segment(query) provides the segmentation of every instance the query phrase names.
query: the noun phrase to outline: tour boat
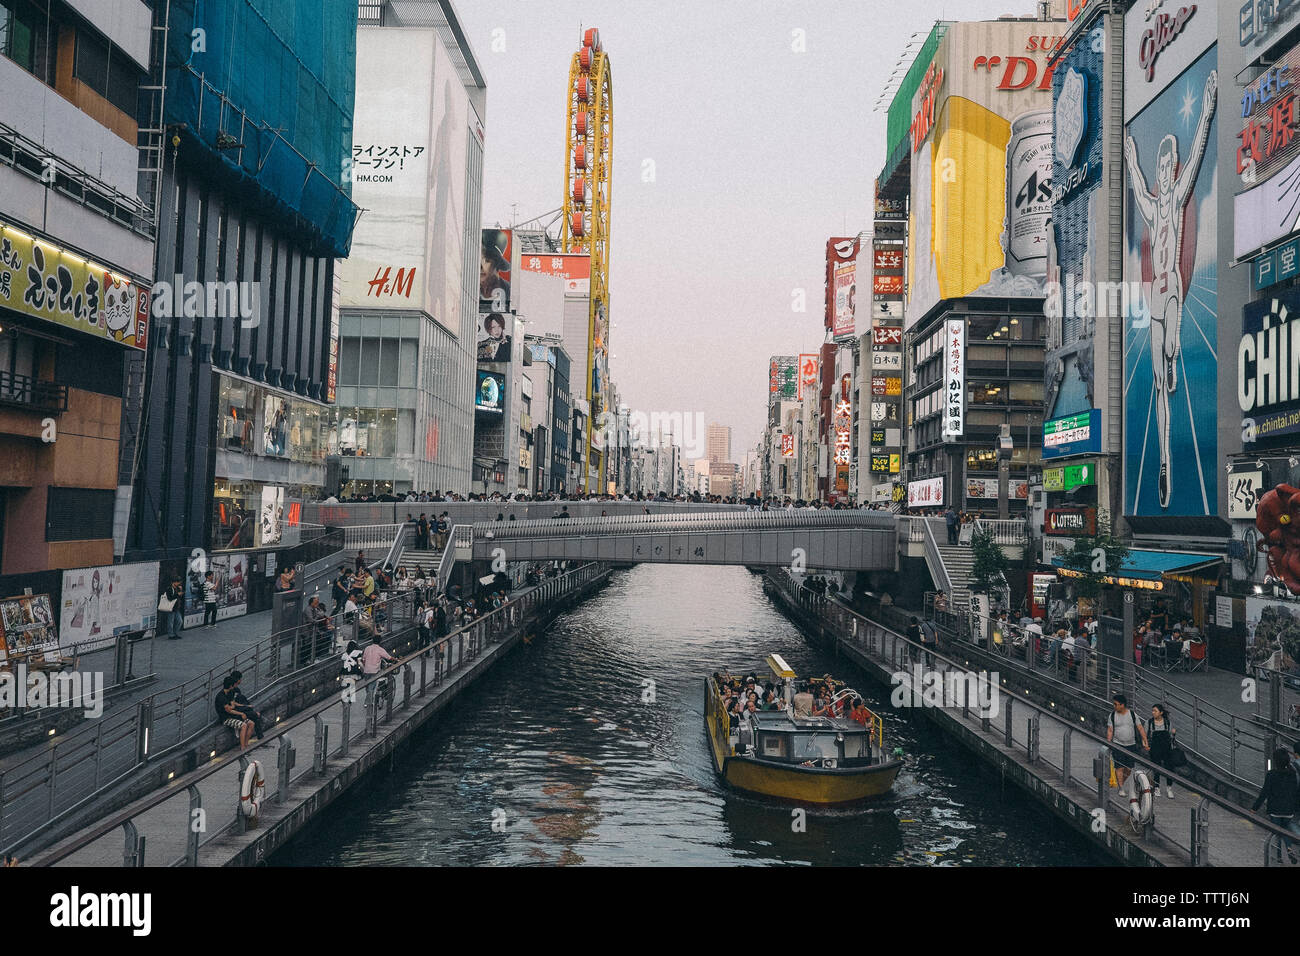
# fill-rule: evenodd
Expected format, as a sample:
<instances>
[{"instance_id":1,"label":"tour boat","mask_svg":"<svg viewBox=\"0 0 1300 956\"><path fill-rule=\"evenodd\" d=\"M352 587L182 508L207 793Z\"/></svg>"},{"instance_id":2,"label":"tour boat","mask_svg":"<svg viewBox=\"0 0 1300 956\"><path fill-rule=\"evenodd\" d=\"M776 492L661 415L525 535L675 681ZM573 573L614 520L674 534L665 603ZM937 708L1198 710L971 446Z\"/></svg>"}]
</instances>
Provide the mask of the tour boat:
<instances>
[{"instance_id":1,"label":"tour boat","mask_svg":"<svg viewBox=\"0 0 1300 956\"><path fill-rule=\"evenodd\" d=\"M882 719L868 710L866 725L847 715L853 699L860 696L846 686L834 693L826 713L818 717L795 714L794 696L813 682L799 679L778 654L765 658L784 708L735 717L727 713L717 678L706 678L705 724L715 769L728 785L738 790L795 803L822 806L848 805L889 793L903 762L885 751Z\"/></svg>"}]
</instances>

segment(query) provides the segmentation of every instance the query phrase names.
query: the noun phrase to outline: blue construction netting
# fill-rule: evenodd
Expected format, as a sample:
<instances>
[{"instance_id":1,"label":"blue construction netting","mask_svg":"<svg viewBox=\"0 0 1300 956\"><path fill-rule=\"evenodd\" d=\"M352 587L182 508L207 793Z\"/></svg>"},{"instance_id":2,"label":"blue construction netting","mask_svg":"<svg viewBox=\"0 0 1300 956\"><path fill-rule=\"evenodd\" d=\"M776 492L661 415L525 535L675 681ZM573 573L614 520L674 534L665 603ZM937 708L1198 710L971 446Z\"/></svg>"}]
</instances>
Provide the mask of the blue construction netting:
<instances>
[{"instance_id":1,"label":"blue construction netting","mask_svg":"<svg viewBox=\"0 0 1300 956\"><path fill-rule=\"evenodd\" d=\"M350 166L355 88L357 6L355 0L171 0L165 112L168 125L182 125L203 150L209 166L229 172L233 187L252 188L324 255L347 256L357 209L351 198Z\"/></svg>"}]
</instances>

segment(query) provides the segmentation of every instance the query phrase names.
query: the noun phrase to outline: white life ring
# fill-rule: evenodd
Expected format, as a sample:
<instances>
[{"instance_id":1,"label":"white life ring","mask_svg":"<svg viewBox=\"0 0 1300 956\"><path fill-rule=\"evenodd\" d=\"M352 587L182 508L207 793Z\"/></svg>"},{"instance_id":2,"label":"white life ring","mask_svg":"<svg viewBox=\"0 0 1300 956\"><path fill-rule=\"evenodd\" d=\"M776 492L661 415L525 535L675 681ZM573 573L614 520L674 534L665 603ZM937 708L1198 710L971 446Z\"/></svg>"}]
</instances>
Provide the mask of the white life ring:
<instances>
[{"instance_id":1,"label":"white life ring","mask_svg":"<svg viewBox=\"0 0 1300 956\"><path fill-rule=\"evenodd\" d=\"M1130 797L1130 805L1129 809L1131 821L1135 825L1141 825L1147 823L1151 820L1153 807L1153 788L1150 780L1145 771L1136 768L1132 775L1133 793Z\"/></svg>"},{"instance_id":2,"label":"white life ring","mask_svg":"<svg viewBox=\"0 0 1300 956\"><path fill-rule=\"evenodd\" d=\"M240 804L241 811L244 816L253 817L257 816L266 795L266 786L260 763L254 760L249 763L242 777Z\"/></svg>"}]
</instances>

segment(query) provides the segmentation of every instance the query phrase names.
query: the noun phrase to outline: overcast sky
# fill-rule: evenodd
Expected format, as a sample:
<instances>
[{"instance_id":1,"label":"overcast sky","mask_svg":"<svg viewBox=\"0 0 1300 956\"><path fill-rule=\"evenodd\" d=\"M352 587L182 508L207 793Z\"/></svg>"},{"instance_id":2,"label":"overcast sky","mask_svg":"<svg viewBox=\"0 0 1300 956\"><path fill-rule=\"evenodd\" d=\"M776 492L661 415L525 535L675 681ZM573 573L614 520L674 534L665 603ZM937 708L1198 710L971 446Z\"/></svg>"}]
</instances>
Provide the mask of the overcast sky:
<instances>
[{"instance_id":1,"label":"overcast sky","mask_svg":"<svg viewBox=\"0 0 1300 956\"><path fill-rule=\"evenodd\" d=\"M733 427L733 460L757 442L765 420L769 356L815 350L823 341L824 247L829 236L853 235L869 226L873 181L884 161L885 113L872 110L913 33L926 34L938 18L983 19L1034 12L1033 0L961 0L957 2L870 0L456 0L456 6L489 85L483 214L486 225L524 221L558 208L563 199L565 92L570 57L580 44L582 27L598 27L612 67L614 110L610 269L612 374L624 402L644 411L695 413ZM795 289L805 289L807 309L802 315L791 309ZM655 179L642 182L645 160L653 160ZM803 31L805 52L793 50L796 30Z\"/></svg>"}]
</instances>

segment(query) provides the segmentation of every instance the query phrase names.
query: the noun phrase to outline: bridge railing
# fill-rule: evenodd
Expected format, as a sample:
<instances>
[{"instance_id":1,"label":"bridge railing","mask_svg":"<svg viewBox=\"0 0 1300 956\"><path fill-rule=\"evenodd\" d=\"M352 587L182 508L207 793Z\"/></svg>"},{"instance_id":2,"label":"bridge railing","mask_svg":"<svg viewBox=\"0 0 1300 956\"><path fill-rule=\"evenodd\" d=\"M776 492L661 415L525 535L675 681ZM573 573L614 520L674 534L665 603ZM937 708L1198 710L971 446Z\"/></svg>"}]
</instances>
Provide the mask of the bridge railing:
<instances>
[{"instance_id":1,"label":"bridge railing","mask_svg":"<svg viewBox=\"0 0 1300 956\"><path fill-rule=\"evenodd\" d=\"M1061 783L1081 787L1095 795L1095 808L1105 811L1106 819L1129 820L1129 804L1122 791L1108 788L1110 744L1104 737L1028 700L1002 690L1003 678L997 686L1000 715L983 719L969 701L945 703L945 709L960 710L966 726L978 726L985 735L993 734L1021 760L1049 768ZM1148 767L1154 785L1156 771L1188 793L1202 796L1189 818L1157 811L1143 838L1154 843L1152 834L1194 866L1258 864L1268 866L1280 862L1280 841L1295 837L1266 818L1249 812L1176 772L1156 767L1139 758L1138 765ZM787 569L775 569L768 576L789 600L831 627L836 640L857 646L894 670L897 680L906 679L915 664L940 674L951 672L969 678L964 663L936 649L926 648L828 598L799 587ZM1249 851L1225 848L1249 840Z\"/></svg>"},{"instance_id":2,"label":"bridge railing","mask_svg":"<svg viewBox=\"0 0 1300 956\"><path fill-rule=\"evenodd\" d=\"M490 536L497 539L667 533L836 528L862 528L897 531L897 517L884 512L863 510L802 510L744 511L729 513L701 513L686 515L615 515L599 517L480 522L475 525L478 538Z\"/></svg>"},{"instance_id":3,"label":"bridge railing","mask_svg":"<svg viewBox=\"0 0 1300 956\"><path fill-rule=\"evenodd\" d=\"M309 775L324 775L329 761L348 756L352 748L378 736L381 726L392 721L394 712L408 710L416 698L422 698L472 667L486 649L510 635L538 606L577 591L609 573L608 567L590 564L545 581L483 617L405 655L382 673L348 683L341 675L335 679L336 690L323 701L275 724L265 737L237 756L240 772L254 759L266 769L267 804L283 803L289 788ZM123 866L144 866L144 845L132 821L172 800L184 801L194 810L198 787L214 775L232 770L233 761L224 754L214 757L211 762L83 830L54 850L36 855L34 865L54 866L122 827L127 835ZM243 830L244 818L237 803L223 807L203 807L209 822L204 835L191 832L192 812L175 815L185 833L185 856L164 864L196 866L202 845ZM287 760L294 748L288 735L310 723L313 730L314 748L311 760Z\"/></svg>"}]
</instances>

